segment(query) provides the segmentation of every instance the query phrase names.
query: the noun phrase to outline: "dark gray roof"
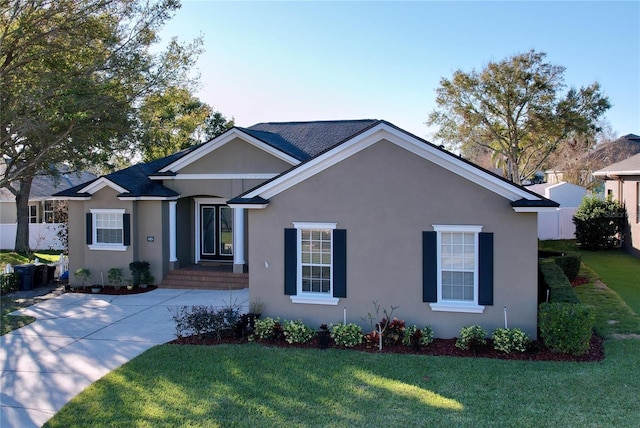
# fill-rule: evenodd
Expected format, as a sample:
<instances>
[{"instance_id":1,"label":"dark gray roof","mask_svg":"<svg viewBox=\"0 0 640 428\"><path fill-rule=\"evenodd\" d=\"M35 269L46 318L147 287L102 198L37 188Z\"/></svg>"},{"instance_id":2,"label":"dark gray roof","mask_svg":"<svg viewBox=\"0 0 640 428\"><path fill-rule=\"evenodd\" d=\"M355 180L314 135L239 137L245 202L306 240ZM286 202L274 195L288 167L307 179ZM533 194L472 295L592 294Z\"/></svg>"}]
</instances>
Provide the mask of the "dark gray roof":
<instances>
[{"instance_id":1,"label":"dark gray roof","mask_svg":"<svg viewBox=\"0 0 640 428\"><path fill-rule=\"evenodd\" d=\"M119 195L125 197L137 197L141 196L154 197L169 197L178 196L178 193L165 187L158 181L151 180L149 176L188 153L200 146L194 146L164 158L145 163L140 163L104 176L108 180L128 190L128 192ZM69 197L87 196L89 195L77 192L98 178L58 193L54 196Z\"/></svg>"},{"instance_id":2,"label":"dark gray roof","mask_svg":"<svg viewBox=\"0 0 640 428\"><path fill-rule=\"evenodd\" d=\"M302 122L260 123L247 128L238 128L250 135L302 161L307 160L332 147L358 134L381 121L368 118L361 120L320 121Z\"/></svg>"},{"instance_id":3,"label":"dark gray roof","mask_svg":"<svg viewBox=\"0 0 640 428\"><path fill-rule=\"evenodd\" d=\"M88 172L72 172L66 165L62 165L57 168L60 174L57 178L47 175L36 175L32 182L29 196L29 200L41 200L50 199L56 193L76 186L82 183L88 182L96 178L95 174ZM3 187L0 191L0 200L15 200L15 196L8 190Z\"/></svg>"},{"instance_id":4,"label":"dark gray roof","mask_svg":"<svg viewBox=\"0 0 640 428\"><path fill-rule=\"evenodd\" d=\"M640 175L640 153L635 155L616 163L607 166L594 173L596 175L612 174L617 175Z\"/></svg>"}]
</instances>

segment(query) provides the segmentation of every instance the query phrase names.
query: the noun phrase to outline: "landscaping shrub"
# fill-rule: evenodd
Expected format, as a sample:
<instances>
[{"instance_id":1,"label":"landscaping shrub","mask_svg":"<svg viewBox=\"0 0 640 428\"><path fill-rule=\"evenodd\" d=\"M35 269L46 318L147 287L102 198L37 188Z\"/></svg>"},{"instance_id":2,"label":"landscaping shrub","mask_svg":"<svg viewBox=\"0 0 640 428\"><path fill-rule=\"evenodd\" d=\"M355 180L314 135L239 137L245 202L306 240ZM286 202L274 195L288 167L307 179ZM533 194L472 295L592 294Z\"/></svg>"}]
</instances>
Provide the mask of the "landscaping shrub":
<instances>
[{"instance_id":1,"label":"landscaping shrub","mask_svg":"<svg viewBox=\"0 0 640 428\"><path fill-rule=\"evenodd\" d=\"M361 326L351 323L347 324L341 323L331 324L331 337L338 346L353 347L362 343L363 337Z\"/></svg>"},{"instance_id":2,"label":"landscaping shrub","mask_svg":"<svg viewBox=\"0 0 640 428\"><path fill-rule=\"evenodd\" d=\"M595 250L609 248L616 248L620 246L620 235L626 223L626 209L618 202L609 197L602 199L596 196L585 196L573 217L573 221L576 227L576 238L581 247L590 250Z\"/></svg>"},{"instance_id":3,"label":"landscaping shrub","mask_svg":"<svg viewBox=\"0 0 640 428\"><path fill-rule=\"evenodd\" d=\"M520 329L499 328L493 331L492 338L494 345L494 349L508 354L514 351L525 352L530 341L529 337Z\"/></svg>"},{"instance_id":4,"label":"landscaping shrub","mask_svg":"<svg viewBox=\"0 0 640 428\"><path fill-rule=\"evenodd\" d=\"M402 343L407 346L410 346L414 348L418 348L420 346L424 346L428 345L433 342L434 336L433 330L430 326L426 326L422 329L419 329L415 324L405 328L403 339L402 337Z\"/></svg>"},{"instance_id":5,"label":"landscaping shrub","mask_svg":"<svg viewBox=\"0 0 640 428\"><path fill-rule=\"evenodd\" d=\"M595 313L591 307L581 304L557 303L542 303L539 308L539 322L540 336L545 345L554 352L565 353L575 355L580 355L585 353L589 349L595 317Z\"/></svg>"},{"instance_id":6,"label":"landscaping shrub","mask_svg":"<svg viewBox=\"0 0 640 428\"><path fill-rule=\"evenodd\" d=\"M577 253L564 253L566 254L552 258L558 266L562 269L569 281L573 281L578 275L580 269L581 261L581 256Z\"/></svg>"},{"instance_id":7,"label":"landscaping shrub","mask_svg":"<svg viewBox=\"0 0 640 428\"><path fill-rule=\"evenodd\" d=\"M286 342L291 344L296 343L303 343L307 342L313 338L316 334L315 330L308 326L303 323L302 320L295 320L293 321L284 321L283 326L283 332Z\"/></svg>"},{"instance_id":8,"label":"landscaping shrub","mask_svg":"<svg viewBox=\"0 0 640 428\"><path fill-rule=\"evenodd\" d=\"M463 350L472 350L482 345L486 344L486 339L487 333L481 326L477 325L463 326L460 331L460 336L457 340L455 346Z\"/></svg>"},{"instance_id":9,"label":"landscaping shrub","mask_svg":"<svg viewBox=\"0 0 640 428\"><path fill-rule=\"evenodd\" d=\"M18 290L19 286L19 281L18 274L14 272L15 273L8 273L0 274L0 291L2 295L13 292Z\"/></svg>"},{"instance_id":10,"label":"landscaping shrub","mask_svg":"<svg viewBox=\"0 0 640 428\"><path fill-rule=\"evenodd\" d=\"M405 330L405 320L400 320L395 317L390 321L384 317L380 322L381 326L377 326L375 330L383 331L383 339L384 345L391 346L399 344L402 340Z\"/></svg>"},{"instance_id":11,"label":"landscaping shrub","mask_svg":"<svg viewBox=\"0 0 640 428\"><path fill-rule=\"evenodd\" d=\"M173 319L176 324L176 336L180 338L186 336L193 334L200 336L204 334L214 333L219 340L225 332L230 331L238 320L238 310L234 308L227 308L217 309L211 306L196 305L198 306L183 306L177 309L173 313Z\"/></svg>"},{"instance_id":12,"label":"landscaping shrub","mask_svg":"<svg viewBox=\"0 0 640 428\"><path fill-rule=\"evenodd\" d=\"M546 260L541 262L539 266L540 274L545 291L549 289L549 302L579 303L575 292L562 268L550 260Z\"/></svg>"},{"instance_id":13,"label":"landscaping shrub","mask_svg":"<svg viewBox=\"0 0 640 428\"><path fill-rule=\"evenodd\" d=\"M280 318L274 318L268 317L263 319L259 319L255 321L254 336L262 340L278 340L282 336L283 332L282 324L280 322Z\"/></svg>"}]
</instances>

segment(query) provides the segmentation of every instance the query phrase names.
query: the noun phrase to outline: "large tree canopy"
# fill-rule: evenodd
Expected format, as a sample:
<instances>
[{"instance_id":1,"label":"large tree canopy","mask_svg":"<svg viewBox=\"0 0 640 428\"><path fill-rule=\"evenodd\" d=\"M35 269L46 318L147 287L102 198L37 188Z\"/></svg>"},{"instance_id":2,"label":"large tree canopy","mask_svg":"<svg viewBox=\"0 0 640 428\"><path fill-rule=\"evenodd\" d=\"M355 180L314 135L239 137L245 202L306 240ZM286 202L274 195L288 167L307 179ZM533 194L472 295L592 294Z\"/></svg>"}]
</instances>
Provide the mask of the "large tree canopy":
<instances>
[{"instance_id":1,"label":"large tree canopy","mask_svg":"<svg viewBox=\"0 0 640 428\"><path fill-rule=\"evenodd\" d=\"M32 179L37 173L56 173L55 165L63 161L76 169L107 162L114 152L129 149L134 134L136 109L142 99L150 93L184 80L199 51L199 41L183 46L173 39L164 52L152 53L149 48L158 41L157 32L179 6L178 0L161 0L154 2L138 0L0 0L0 148L6 167L0 177L0 186L9 188L16 197L18 220L16 251L28 251L27 203Z\"/></svg>"},{"instance_id":2,"label":"large tree canopy","mask_svg":"<svg viewBox=\"0 0 640 428\"><path fill-rule=\"evenodd\" d=\"M172 86L162 91L152 93L144 99L139 110L139 139L143 160L148 161L164 157L191 146L213 138L233 126L233 120L229 121L219 112L214 112L211 107L192 95L188 88Z\"/></svg>"},{"instance_id":3,"label":"large tree canopy","mask_svg":"<svg viewBox=\"0 0 640 428\"><path fill-rule=\"evenodd\" d=\"M462 155L472 159L489 153L496 165L503 168L506 177L518 184L535 173L560 144L575 135L592 135L598 130L597 121L611 105L597 83L578 89L571 88L563 95L565 68L545 62L546 53L531 51L491 63L479 72L474 70L469 73L457 70L451 79L442 78L437 89L436 108L429 116L427 124L440 127L435 137L445 143L449 149L460 151Z\"/></svg>"}]
</instances>

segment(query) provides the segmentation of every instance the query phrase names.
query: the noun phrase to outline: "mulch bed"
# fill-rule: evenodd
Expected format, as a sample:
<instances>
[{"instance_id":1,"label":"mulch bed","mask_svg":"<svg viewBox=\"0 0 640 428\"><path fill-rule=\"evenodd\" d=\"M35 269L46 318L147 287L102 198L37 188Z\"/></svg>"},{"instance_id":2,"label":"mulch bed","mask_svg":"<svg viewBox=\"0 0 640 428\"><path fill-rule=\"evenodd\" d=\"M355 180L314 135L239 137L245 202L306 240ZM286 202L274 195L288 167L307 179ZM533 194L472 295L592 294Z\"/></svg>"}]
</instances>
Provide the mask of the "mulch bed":
<instances>
[{"instance_id":1,"label":"mulch bed","mask_svg":"<svg viewBox=\"0 0 640 428\"><path fill-rule=\"evenodd\" d=\"M586 284L590 282L589 279L584 277L578 276L572 281L571 282L572 287L575 287Z\"/></svg>"},{"instance_id":2,"label":"mulch bed","mask_svg":"<svg viewBox=\"0 0 640 428\"><path fill-rule=\"evenodd\" d=\"M136 287L129 291L125 285L118 288L111 286L107 286L103 287L99 293L93 293L91 287L77 287L73 290L68 290L67 292L75 293L88 294L120 295L124 295L139 294L148 292L157 289L157 286L150 285L146 288L142 288Z\"/></svg>"},{"instance_id":3,"label":"mulch bed","mask_svg":"<svg viewBox=\"0 0 640 428\"><path fill-rule=\"evenodd\" d=\"M589 351L583 355L577 356L552 352L537 341L534 341L525 353L513 352L509 354L494 350L492 341L488 339L486 345L480 347L474 351L470 350L462 350L454 346L457 339L436 339L430 344L417 350L407 346L398 345L385 347L381 352L375 347L371 347L364 344L350 348L342 348L356 351L372 353L387 353L420 355L486 358L506 360L541 361L580 362L591 362L603 360L604 354L603 339L593 334ZM226 338L218 339L214 337L202 335L204 337L191 336L176 339L169 343L180 345L200 345L213 346L223 344L239 344L248 343L248 339ZM304 344L289 344L284 341L259 341L255 342L269 346L288 348L319 348L317 339L313 339L309 342ZM330 344L329 348L341 348Z\"/></svg>"}]
</instances>

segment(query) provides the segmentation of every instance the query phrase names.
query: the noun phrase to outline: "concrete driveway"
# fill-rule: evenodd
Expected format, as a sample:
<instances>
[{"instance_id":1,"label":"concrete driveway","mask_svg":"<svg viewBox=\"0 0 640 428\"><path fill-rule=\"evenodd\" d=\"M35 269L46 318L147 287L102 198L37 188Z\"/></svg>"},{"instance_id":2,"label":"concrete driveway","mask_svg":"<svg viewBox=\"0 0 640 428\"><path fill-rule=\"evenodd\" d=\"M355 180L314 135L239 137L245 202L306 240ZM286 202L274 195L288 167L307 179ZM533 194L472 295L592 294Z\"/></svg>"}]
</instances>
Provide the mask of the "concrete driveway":
<instances>
[{"instance_id":1,"label":"concrete driveway","mask_svg":"<svg viewBox=\"0 0 640 428\"><path fill-rule=\"evenodd\" d=\"M230 304L240 304L247 308L249 299L248 289L229 291L214 291L157 289L143 294L116 296L68 293L21 310L15 313L36 316L36 322L0 337L0 428L40 427L70 400L90 384L153 346L175 339L175 326L170 308L197 305L226 306Z\"/></svg>"}]
</instances>

